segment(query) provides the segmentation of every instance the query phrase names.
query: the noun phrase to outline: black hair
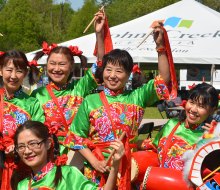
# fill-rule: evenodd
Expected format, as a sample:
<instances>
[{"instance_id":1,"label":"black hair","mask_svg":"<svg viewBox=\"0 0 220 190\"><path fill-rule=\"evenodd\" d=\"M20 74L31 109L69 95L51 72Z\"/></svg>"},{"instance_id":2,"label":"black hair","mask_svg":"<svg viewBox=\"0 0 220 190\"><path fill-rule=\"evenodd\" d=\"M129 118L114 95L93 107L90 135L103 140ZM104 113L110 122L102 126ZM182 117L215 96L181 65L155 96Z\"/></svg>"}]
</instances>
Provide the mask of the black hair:
<instances>
[{"instance_id":1,"label":"black hair","mask_svg":"<svg viewBox=\"0 0 220 190\"><path fill-rule=\"evenodd\" d=\"M200 103L204 105L205 106L210 106L212 108L217 108L218 106L218 93L216 89L211 85L206 83L201 83L197 85L189 91L188 100L192 100ZM181 112L180 119L181 121L185 120L186 116L185 111L183 112Z\"/></svg>"},{"instance_id":2,"label":"black hair","mask_svg":"<svg viewBox=\"0 0 220 190\"><path fill-rule=\"evenodd\" d=\"M133 60L130 54L125 50L117 49L113 49L113 50L103 56L102 62L102 66L99 68L97 70L95 74L95 78L97 78L97 79L100 84L103 83L103 72L107 64L109 63L114 64L112 65L118 64L124 68L128 75L130 75L132 71L134 63L133 64Z\"/></svg>"},{"instance_id":3,"label":"black hair","mask_svg":"<svg viewBox=\"0 0 220 190\"><path fill-rule=\"evenodd\" d=\"M11 60L12 60L15 67L24 70L26 72L28 72L28 68L30 68L28 76L29 80L29 84L32 85L36 82L34 76L34 74L37 75L39 74L39 72L38 68L34 65L29 66L29 63L26 56L23 52L16 50L9 50L0 56L0 68L2 68L7 65L8 61ZM0 83L3 84L2 77Z\"/></svg>"},{"instance_id":4,"label":"black hair","mask_svg":"<svg viewBox=\"0 0 220 190\"><path fill-rule=\"evenodd\" d=\"M42 123L38 121L33 121L29 120L27 121L19 127L17 129L15 133L14 139L15 147L17 146L18 138L19 134L23 131L27 129L31 130L37 137L43 139L47 139L51 136L47 127ZM50 160L54 162L60 154L59 145L59 143L57 137L54 135L52 136L54 144L50 149L48 152L48 160ZM54 180L54 186L56 187L58 185L62 178L62 175L61 166L57 166L56 172ZM13 175L13 177L11 180L11 185L13 188L13 190L15 190L17 189L17 185L19 181L13 180L16 179L16 175ZM20 159L18 154L15 150L15 163L18 163ZM52 149L53 147L53 151ZM17 174L18 176L18 173Z\"/></svg>"},{"instance_id":5,"label":"black hair","mask_svg":"<svg viewBox=\"0 0 220 190\"><path fill-rule=\"evenodd\" d=\"M74 54L68 47L64 46L58 46L54 48L49 52L47 59L47 63L50 57L53 53L60 54L61 54L65 55L68 61L73 65L75 61L74 58L74 56L78 56L80 60L81 64L81 69L82 67L83 71L86 69L87 65L87 59L84 55L80 54L82 55L74 55ZM44 53L42 49L41 51L37 52L34 58L32 59L37 60L38 60L46 54ZM73 70L68 77L68 82L71 79L73 75ZM50 77L49 80L51 81Z\"/></svg>"},{"instance_id":6,"label":"black hair","mask_svg":"<svg viewBox=\"0 0 220 190\"><path fill-rule=\"evenodd\" d=\"M132 84L132 89L135 89L142 86L144 84L148 82L148 81L144 74L140 73L133 73Z\"/></svg>"}]
</instances>

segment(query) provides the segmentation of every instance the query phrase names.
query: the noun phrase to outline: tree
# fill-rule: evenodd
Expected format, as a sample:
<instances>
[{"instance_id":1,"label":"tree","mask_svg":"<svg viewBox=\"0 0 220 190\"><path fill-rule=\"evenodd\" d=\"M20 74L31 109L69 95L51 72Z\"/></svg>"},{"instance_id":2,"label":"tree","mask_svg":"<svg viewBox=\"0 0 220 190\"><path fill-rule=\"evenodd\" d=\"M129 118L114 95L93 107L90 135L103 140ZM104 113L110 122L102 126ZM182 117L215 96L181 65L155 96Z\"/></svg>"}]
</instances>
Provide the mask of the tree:
<instances>
[{"instance_id":1,"label":"tree","mask_svg":"<svg viewBox=\"0 0 220 190\"><path fill-rule=\"evenodd\" d=\"M53 0L8 0L4 7L1 11L0 18L0 30L5 36L0 38L0 49L4 51L10 49L19 49L23 51L28 52L40 48L43 41L47 41L51 43L57 43L66 40L66 32L68 27L69 21L74 13L74 12L71 8L69 3L64 3L61 5L53 5Z\"/></svg>"},{"instance_id":2,"label":"tree","mask_svg":"<svg viewBox=\"0 0 220 190\"><path fill-rule=\"evenodd\" d=\"M218 0L203 0L202 3L207 6L208 6L213 9L219 12L220 12L220 1Z\"/></svg>"},{"instance_id":3,"label":"tree","mask_svg":"<svg viewBox=\"0 0 220 190\"><path fill-rule=\"evenodd\" d=\"M77 12L76 13L73 17L70 24L68 31L68 37L71 39L82 36L85 28L90 22L93 18L95 13L97 12L99 8L95 0L85 0L85 2L82 8ZM94 31L92 27L88 30L87 34Z\"/></svg>"},{"instance_id":4,"label":"tree","mask_svg":"<svg viewBox=\"0 0 220 190\"><path fill-rule=\"evenodd\" d=\"M6 3L6 0L0 0L0 12L5 5Z\"/></svg>"}]
</instances>

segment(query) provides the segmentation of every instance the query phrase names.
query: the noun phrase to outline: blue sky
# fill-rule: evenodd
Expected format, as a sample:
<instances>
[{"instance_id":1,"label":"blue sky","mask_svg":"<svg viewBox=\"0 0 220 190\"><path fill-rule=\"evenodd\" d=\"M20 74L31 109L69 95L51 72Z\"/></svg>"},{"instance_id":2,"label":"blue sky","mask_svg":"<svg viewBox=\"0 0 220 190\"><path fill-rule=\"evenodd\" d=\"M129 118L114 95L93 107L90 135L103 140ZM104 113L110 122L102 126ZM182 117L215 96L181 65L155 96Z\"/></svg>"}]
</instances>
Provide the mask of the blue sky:
<instances>
[{"instance_id":1,"label":"blue sky","mask_svg":"<svg viewBox=\"0 0 220 190\"><path fill-rule=\"evenodd\" d=\"M69 3L70 1L71 7L75 10L76 10L82 7L82 6L84 2L84 0L68 0ZM54 2L60 3L61 2L65 2L65 0L57 0Z\"/></svg>"}]
</instances>

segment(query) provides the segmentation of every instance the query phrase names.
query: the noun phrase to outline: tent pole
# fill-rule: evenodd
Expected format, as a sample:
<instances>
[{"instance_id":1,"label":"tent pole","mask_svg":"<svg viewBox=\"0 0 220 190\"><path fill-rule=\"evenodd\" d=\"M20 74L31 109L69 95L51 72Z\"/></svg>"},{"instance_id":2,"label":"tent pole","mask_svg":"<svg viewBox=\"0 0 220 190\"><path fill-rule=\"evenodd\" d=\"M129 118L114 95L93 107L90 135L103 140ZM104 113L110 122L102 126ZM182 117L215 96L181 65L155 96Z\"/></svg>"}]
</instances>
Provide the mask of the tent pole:
<instances>
[{"instance_id":1,"label":"tent pole","mask_svg":"<svg viewBox=\"0 0 220 190\"><path fill-rule=\"evenodd\" d=\"M211 70L211 79L210 84L213 85L213 81L215 69L215 65L213 64L212 63Z\"/></svg>"}]
</instances>

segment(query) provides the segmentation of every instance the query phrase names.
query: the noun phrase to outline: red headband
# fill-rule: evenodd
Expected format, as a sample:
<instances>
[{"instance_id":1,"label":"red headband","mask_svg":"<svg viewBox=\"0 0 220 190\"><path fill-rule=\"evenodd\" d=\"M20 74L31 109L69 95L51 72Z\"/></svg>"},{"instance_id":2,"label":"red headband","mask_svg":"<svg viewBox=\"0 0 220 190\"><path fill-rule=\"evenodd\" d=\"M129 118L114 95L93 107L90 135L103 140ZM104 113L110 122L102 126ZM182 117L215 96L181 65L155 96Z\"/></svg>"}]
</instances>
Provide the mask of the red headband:
<instances>
[{"instance_id":1,"label":"red headband","mask_svg":"<svg viewBox=\"0 0 220 190\"><path fill-rule=\"evenodd\" d=\"M137 73L141 74L141 71L138 65L136 64L134 65L133 66L132 73Z\"/></svg>"},{"instance_id":2,"label":"red headband","mask_svg":"<svg viewBox=\"0 0 220 190\"><path fill-rule=\"evenodd\" d=\"M47 42L43 41L42 46L42 50L45 54L49 55L52 49L53 49L58 46L56 45L58 44L52 44L49 46Z\"/></svg>"},{"instance_id":3,"label":"red headband","mask_svg":"<svg viewBox=\"0 0 220 190\"><path fill-rule=\"evenodd\" d=\"M32 64L34 66L38 66L38 64L36 60L33 60L29 62L28 63L31 68Z\"/></svg>"},{"instance_id":4,"label":"red headband","mask_svg":"<svg viewBox=\"0 0 220 190\"><path fill-rule=\"evenodd\" d=\"M189 90L190 90L196 87L196 84L194 82L192 85L188 85Z\"/></svg>"},{"instance_id":5,"label":"red headband","mask_svg":"<svg viewBox=\"0 0 220 190\"><path fill-rule=\"evenodd\" d=\"M78 56L82 55L83 52L77 48L79 47L77 46L71 46L73 45L69 46L70 51L72 52L74 56Z\"/></svg>"},{"instance_id":6,"label":"red headband","mask_svg":"<svg viewBox=\"0 0 220 190\"><path fill-rule=\"evenodd\" d=\"M62 155L57 157L56 162L55 160L55 165L58 166L60 166L65 165L68 159L67 155L65 154Z\"/></svg>"},{"instance_id":7,"label":"red headband","mask_svg":"<svg viewBox=\"0 0 220 190\"><path fill-rule=\"evenodd\" d=\"M6 53L5 52L0 51L0 56L2 56Z\"/></svg>"}]
</instances>

